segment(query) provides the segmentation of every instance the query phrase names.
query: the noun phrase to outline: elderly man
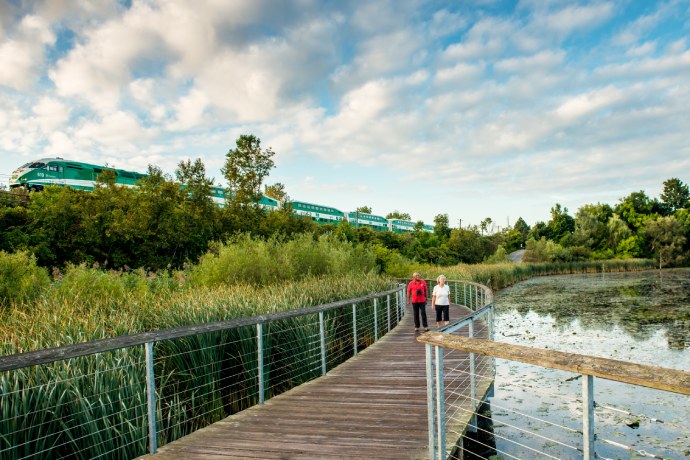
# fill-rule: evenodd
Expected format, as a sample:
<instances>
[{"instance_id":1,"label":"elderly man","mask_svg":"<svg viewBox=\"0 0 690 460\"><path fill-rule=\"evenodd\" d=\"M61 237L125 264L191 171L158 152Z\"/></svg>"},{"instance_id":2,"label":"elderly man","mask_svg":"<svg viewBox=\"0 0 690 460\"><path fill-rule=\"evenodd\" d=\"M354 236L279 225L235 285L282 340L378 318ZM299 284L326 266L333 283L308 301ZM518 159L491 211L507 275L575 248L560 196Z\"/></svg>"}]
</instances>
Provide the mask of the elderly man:
<instances>
[{"instance_id":1,"label":"elderly man","mask_svg":"<svg viewBox=\"0 0 690 460\"><path fill-rule=\"evenodd\" d=\"M419 273L415 272L413 275L413 280L408 284L407 291L407 303L412 303L414 316L415 331L419 331L420 325L420 314L421 312L422 324L425 331L429 331L428 327L426 311L426 300L427 286L424 280L420 278Z\"/></svg>"}]
</instances>

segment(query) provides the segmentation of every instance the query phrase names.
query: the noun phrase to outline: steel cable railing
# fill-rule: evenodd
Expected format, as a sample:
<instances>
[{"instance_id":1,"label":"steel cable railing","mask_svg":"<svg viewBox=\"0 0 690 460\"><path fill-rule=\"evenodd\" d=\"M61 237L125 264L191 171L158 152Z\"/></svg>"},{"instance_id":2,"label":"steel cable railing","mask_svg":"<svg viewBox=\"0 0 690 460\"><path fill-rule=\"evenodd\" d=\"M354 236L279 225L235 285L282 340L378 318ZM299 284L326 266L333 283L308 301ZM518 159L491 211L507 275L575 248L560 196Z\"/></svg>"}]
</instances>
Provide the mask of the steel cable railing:
<instances>
[{"instance_id":1,"label":"steel cable railing","mask_svg":"<svg viewBox=\"0 0 690 460\"><path fill-rule=\"evenodd\" d=\"M652 389L690 396L690 373L673 369L667 369L562 352L501 344L488 340L491 336L490 323L481 333L487 338L477 341L480 328L474 327L461 334L460 322L438 333L425 334L418 339L427 344L427 373L430 412L434 412L430 418L430 458L490 458L497 455L504 458L600 458L633 456L648 458L679 458L690 446L683 442L690 430L682 421L670 420L667 424L644 411L620 409L608 403L597 404L594 398L593 376ZM559 388L556 392L543 387L549 382L540 374L539 381L514 378L502 385L509 388L514 402L521 401L523 393L542 403L534 415L523 411L507 401L483 404L485 395L480 391L470 392L481 379L491 378L495 359L491 356L560 370L576 373L576 377L555 379ZM631 436L628 442L604 425L605 411L612 417L633 417L636 423L646 421L667 430L675 430L675 434L666 437L677 441L661 444L650 436ZM467 359L452 359L456 353L481 353L490 359L481 363L475 356L473 368ZM582 394L579 398L571 393L573 385L564 383L582 379ZM466 450L464 441L472 431L485 437L470 436L469 442L481 449ZM552 419L549 407L563 408L561 414ZM595 421L600 428L595 436Z\"/></svg>"},{"instance_id":2,"label":"steel cable railing","mask_svg":"<svg viewBox=\"0 0 690 460\"><path fill-rule=\"evenodd\" d=\"M405 311L404 287L400 286L388 291L354 299L294 311L122 337L16 355L0 357L0 457L4 460L47 458L131 458L155 451L161 445L324 374L385 335L398 324Z\"/></svg>"}]
</instances>

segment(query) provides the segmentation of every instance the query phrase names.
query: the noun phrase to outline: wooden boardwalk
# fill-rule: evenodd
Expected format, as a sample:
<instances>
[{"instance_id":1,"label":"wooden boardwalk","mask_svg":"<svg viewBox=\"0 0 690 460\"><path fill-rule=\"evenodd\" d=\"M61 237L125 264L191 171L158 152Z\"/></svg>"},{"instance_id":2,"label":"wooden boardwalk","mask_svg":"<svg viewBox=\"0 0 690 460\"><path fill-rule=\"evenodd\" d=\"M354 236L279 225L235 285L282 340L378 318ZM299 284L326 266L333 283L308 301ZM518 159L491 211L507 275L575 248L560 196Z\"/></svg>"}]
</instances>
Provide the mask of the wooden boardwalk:
<instances>
[{"instance_id":1,"label":"wooden boardwalk","mask_svg":"<svg viewBox=\"0 0 690 460\"><path fill-rule=\"evenodd\" d=\"M410 309L397 327L378 342L323 376L225 419L160 448L157 454L141 457L147 460L216 459L244 458L309 459L354 458L369 459L407 459L428 458L427 405L425 346L417 341ZM467 353L454 353L445 363L454 367L467 362ZM451 318L459 318L470 312L463 307L451 306ZM466 379L453 379L445 385L465 385ZM429 306L426 313L430 320L435 319Z\"/></svg>"}]
</instances>

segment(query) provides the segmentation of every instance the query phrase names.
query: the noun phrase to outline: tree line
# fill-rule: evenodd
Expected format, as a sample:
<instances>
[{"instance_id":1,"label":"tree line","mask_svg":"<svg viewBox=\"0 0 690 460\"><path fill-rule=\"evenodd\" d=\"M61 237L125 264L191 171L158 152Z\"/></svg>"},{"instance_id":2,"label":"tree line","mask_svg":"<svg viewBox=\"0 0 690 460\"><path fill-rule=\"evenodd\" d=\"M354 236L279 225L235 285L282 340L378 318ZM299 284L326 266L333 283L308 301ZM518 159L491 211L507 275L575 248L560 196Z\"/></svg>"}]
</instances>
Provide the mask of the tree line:
<instances>
[{"instance_id":1,"label":"tree line","mask_svg":"<svg viewBox=\"0 0 690 460\"><path fill-rule=\"evenodd\" d=\"M494 233L487 232L492 221L489 217L478 226L452 228L447 214L437 214L433 233L423 231L421 222L417 222L414 232L403 234L375 231L365 227L354 228L344 220L337 224L319 224L293 214L284 184L264 184L274 164L272 149L262 149L260 139L252 135L242 135L227 153L222 171L229 185L228 192L231 198L223 208L213 203L210 194L214 180L207 177L202 160L180 162L172 178L150 165L147 175L136 188L119 187L107 171L99 178L99 185L91 192L56 186L28 194L20 190L0 194L0 250L9 253L23 251L33 254L40 266L55 267L83 263L117 269L144 268L148 270L179 268L196 261L214 245L238 234L251 234L261 238L278 237L289 239L298 234L312 234L315 238L328 233L348 242L374 247L381 270L408 260L441 265L505 261L508 253L525 248L524 261L572 261L620 258L657 258L660 267L688 264L690 249L690 193L687 185L677 178L666 180L661 198L650 198L642 191L632 193L614 205L600 203L582 206L572 217L566 208L557 203L551 210L551 220L530 226L520 217L513 226ZM276 198L281 204L278 210L266 212L257 205L262 194ZM385 217L411 220L409 213L394 210ZM360 206L358 212L371 213L371 207Z\"/></svg>"}]
</instances>

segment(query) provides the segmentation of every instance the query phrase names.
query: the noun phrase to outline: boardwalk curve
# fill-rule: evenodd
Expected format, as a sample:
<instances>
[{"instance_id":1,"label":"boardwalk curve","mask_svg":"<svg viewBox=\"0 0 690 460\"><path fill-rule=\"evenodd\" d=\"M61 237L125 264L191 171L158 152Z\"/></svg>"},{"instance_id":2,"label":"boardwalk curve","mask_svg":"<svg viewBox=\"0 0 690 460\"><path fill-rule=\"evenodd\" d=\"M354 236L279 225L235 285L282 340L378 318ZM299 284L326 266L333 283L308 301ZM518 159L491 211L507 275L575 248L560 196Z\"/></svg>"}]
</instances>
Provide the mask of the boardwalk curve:
<instances>
[{"instance_id":1,"label":"boardwalk curve","mask_svg":"<svg viewBox=\"0 0 690 460\"><path fill-rule=\"evenodd\" d=\"M321 377L268 400L262 405L252 407L164 446L157 453L140 458L147 460L186 459L270 458L298 459L331 458L378 458L383 459L428 458L427 395L424 345L417 342L411 314L406 314L397 327L378 342ZM454 319L471 313L467 308L453 305L450 313ZM451 359L462 361L468 356L456 354ZM461 380L455 379L456 385L465 385ZM433 318L430 306L427 314Z\"/></svg>"}]
</instances>

